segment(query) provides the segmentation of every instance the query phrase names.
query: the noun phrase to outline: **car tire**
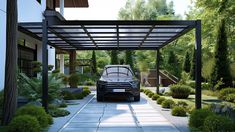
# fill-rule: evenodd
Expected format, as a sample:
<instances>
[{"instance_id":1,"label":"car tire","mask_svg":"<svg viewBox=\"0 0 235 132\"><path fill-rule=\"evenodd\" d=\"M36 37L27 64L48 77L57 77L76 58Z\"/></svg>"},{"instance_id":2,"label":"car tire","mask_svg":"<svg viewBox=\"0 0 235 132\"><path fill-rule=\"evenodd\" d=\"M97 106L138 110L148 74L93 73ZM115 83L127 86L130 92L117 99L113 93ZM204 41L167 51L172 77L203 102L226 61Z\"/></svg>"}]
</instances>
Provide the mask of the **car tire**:
<instances>
[{"instance_id":1,"label":"car tire","mask_svg":"<svg viewBox=\"0 0 235 132\"><path fill-rule=\"evenodd\" d=\"M140 95L136 95L138 96L134 96L134 101L140 101Z\"/></svg>"},{"instance_id":2,"label":"car tire","mask_svg":"<svg viewBox=\"0 0 235 132\"><path fill-rule=\"evenodd\" d=\"M99 102L103 101L103 96L101 96L97 94L97 101Z\"/></svg>"}]
</instances>

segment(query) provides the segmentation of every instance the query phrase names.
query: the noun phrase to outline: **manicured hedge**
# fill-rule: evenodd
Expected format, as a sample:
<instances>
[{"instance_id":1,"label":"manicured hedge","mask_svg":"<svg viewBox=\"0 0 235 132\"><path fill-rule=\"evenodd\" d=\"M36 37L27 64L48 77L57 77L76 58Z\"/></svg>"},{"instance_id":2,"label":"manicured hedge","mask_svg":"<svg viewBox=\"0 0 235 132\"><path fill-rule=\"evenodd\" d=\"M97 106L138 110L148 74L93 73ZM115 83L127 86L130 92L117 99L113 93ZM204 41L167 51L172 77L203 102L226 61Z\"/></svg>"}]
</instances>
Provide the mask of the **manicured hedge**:
<instances>
[{"instance_id":1,"label":"manicured hedge","mask_svg":"<svg viewBox=\"0 0 235 132\"><path fill-rule=\"evenodd\" d=\"M173 107L173 108L171 112L172 115L174 116L178 116L182 117L187 116L186 111L184 107L177 106Z\"/></svg>"},{"instance_id":2,"label":"manicured hedge","mask_svg":"<svg viewBox=\"0 0 235 132\"><path fill-rule=\"evenodd\" d=\"M10 123L8 127L8 132L40 132L41 130L40 124L39 123L36 117L35 119L35 116L25 115L24 115L21 115L14 117Z\"/></svg>"},{"instance_id":3,"label":"manicured hedge","mask_svg":"<svg viewBox=\"0 0 235 132\"><path fill-rule=\"evenodd\" d=\"M218 98L224 100L226 100L226 97L230 94L235 94L235 88L225 88L221 90L220 89L219 96Z\"/></svg>"},{"instance_id":4,"label":"manicured hedge","mask_svg":"<svg viewBox=\"0 0 235 132\"><path fill-rule=\"evenodd\" d=\"M42 128L43 128L47 127L50 123L51 122L48 116L49 116L42 107L31 105L27 105L25 106L24 106L20 108L16 111L16 116L25 115L29 115L35 117L38 121L41 127Z\"/></svg>"},{"instance_id":5,"label":"manicured hedge","mask_svg":"<svg viewBox=\"0 0 235 132\"><path fill-rule=\"evenodd\" d=\"M164 100L167 100L163 97L161 97L157 99L157 104L161 104Z\"/></svg>"},{"instance_id":6,"label":"manicured hedge","mask_svg":"<svg viewBox=\"0 0 235 132\"><path fill-rule=\"evenodd\" d=\"M189 96L192 89L190 86L177 84L175 85L171 85L170 88L171 94L173 98L184 99L188 98L188 96Z\"/></svg>"},{"instance_id":7,"label":"manicured hedge","mask_svg":"<svg viewBox=\"0 0 235 132\"><path fill-rule=\"evenodd\" d=\"M207 117L206 118L204 122L203 131L208 132L233 132L235 131L235 127L232 120L226 117L218 115L211 115Z\"/></svg>"},{"instance_id":8,"label":"manicured hedge","mask_svg":"<svg viewBox=\"0 0 235 132\"><path fill-rule=\"evenodd\" d=\"M155 93L152 97L152 100L157 100L159 97L160 99L160 95L156 94Z\"/></svg>"},{"instance_id":9,"label":"manicured hedge","mask_svg":"<svg viewBox=\"0 0 235 132\"><path fill-rule=\"evenodd\" d=\"M192 111L192 112L189 119L189 126L193 128L196 128L201 130L203 129L203 125L205 120L208 116L210 116L214 114L213 112L207 109L200 109L196 110Z\"/></svg>"},{"instance_id":10,"label":"manicured hedge","mask_svg":"<svg viewBox=\"0 0 235 132\"><path fill-rule=\"evenodd\" d=\"M171 99L168 99L164 100L161 104L162 108L173 108L175 106L175 102Z\"/></svg>"}]
</instances>

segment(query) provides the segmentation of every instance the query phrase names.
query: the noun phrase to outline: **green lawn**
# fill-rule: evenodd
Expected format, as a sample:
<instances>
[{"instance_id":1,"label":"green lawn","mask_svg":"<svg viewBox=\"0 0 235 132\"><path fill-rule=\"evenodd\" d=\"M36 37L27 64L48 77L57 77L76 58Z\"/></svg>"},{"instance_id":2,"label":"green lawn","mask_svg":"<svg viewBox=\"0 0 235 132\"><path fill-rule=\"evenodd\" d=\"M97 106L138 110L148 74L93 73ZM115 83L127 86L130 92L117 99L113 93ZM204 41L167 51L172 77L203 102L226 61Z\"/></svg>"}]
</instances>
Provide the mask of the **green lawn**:
<instances>
[{"instance_id":1,"label":"green lawn","mask_svg":"<svg viewBox=\"0 0 235 132\"><path fill-rule=\"evenodd\" d=\"M0 126L0 132L7 132L7 127L5 126Z\"/></svg>"}]
</instances>

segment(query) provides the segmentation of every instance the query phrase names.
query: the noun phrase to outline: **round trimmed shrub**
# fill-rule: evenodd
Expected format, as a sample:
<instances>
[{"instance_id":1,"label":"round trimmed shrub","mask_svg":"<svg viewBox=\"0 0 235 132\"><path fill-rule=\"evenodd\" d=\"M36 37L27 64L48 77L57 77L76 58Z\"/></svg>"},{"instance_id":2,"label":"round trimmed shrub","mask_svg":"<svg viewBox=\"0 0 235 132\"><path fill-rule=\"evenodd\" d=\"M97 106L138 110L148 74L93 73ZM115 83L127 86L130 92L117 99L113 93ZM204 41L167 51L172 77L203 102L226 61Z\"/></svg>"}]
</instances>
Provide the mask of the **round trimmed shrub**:
<instances>
[{"instance_id":1,"label":"round trimmed shrub","mask_svg":"<svg viewBox=\"0 0 235 132\"><path fill-rule=\"evenodd\" d=\"M218 115L211 115L209 116L205 119L203 127L203 131L208 132L231 132L235 131L235 128L233 124L232 120L226 117Z\"/></svg>"},{"instance_id":2,"label":"round trimmed shrub","mask_svg":"<svg viewBox=\"0 0 235 132\"><path fill-rule=\"evenodd\" d=\"M175 104L175 102L171 99L168 99L164 100L161 104L162 108L173 108Z\"/></svg>"},{"instance_id":3,"label":"round trimmed shrub","mask_svg":"<svg viewBox=\"0 0 235 132\"><path fill-rule=\"evenodd\" d=\"M70 75L68 80L69 82L70 87L75 88L78 86L79 80L79 75L75 73L74 73Z\"/></svg>"},{"instance_id":4,"label":"round trimmed shrub","mask_svg":"<svg viewBox=\"0 0 235 132\"><path fill-rule=\"evenodd\" d=\"M88 89L83 89L82 95L83 93L84 97L90 94L92 92Z\"/></svg>"},{"instance_id":5,"label":"round trimmed shrub","mask_svg":"<svg viewBox=\"0 0 235 132\"><path fill-rule=\"evenodd\" d=\"M35 117L38 121L41 127L44 128L48 126L50 121L47 119L49 119L47 114L43 108L43 107L36 106L32 105L28 105L24 106L20 108L16 111L16 116L25 115L29 115Z\"/></svg>"},{"instance_id":6,"label":"round trimmed shrub","mask_svg":"<svg viewBox=\"0 0 235 132\"><path fill-rule=\"evenodd\" d=\"M140 92L144 92L144 88L143 90L141 87Z\"/></svg>"},{"instance_id":7,"label":"round trimmed shrub","mask_svg":"<svg viewBox=\"0 0 235 132\"><path fill-rule=\"evenodd\" d=\"M175 85L171 85L170 87L171 95L173 98L184 99L188 98L189 94L190 95L192 88L190 86L177 84Z\"/></svg>"},{"instance_id":8,"label":"round trimmed shrub","mask_svg":"<svg viewBox=\"0 0 235 132\"><path fill-rule=\"evenodd\" d=\"M211 111L207 109L200 109L196 110L192 111L192 112L189 118L189 126L193 128L197 128L202 130L204 121L207 117L212 115L215 114Z\"/></svg>"},{"instance_id":9,"label":"round trimmed shrub","mask_svg":"<svg viewBox=\"0 0 235 132\"><path fill-rule=\"evenodd\" d=\"M10 123L8 127L8 131L11 132L40 132L41 130L41 128L38 121L34 116L26 115L19 115L21 116L14 117Z\"/></svg>"},{"instance_id":10,"label":"round trimmed shrub","mask_svg":"<svg viewBox=\"0 0 235 132\"><path fill-rule=\"evenodd\" d=\"M174 116L178 116L182 117L187 116L186 111L184 107L177 106L173 107L173 108L171 112L172 115Z\"/></svg>"},{"instance_id":11,"label":"round trimmed shrub","mask_svg":"<svg viewBox=\"0 0 235 132\"><path fill-rule=\"evenodd\" d=\"M226 99L227 95L231 94L235 94L235 88L225 88L221 90L220 90L218 98L224 100Z\"/></svg>"},{"instance_id":12,"label":"round trimmed shrub","mask_svg":"<svg viewBox=\"0 0 235 132\"><path fill-rule=\"evenodd\" d=\"M49 125L53 124L53 119L51 115L49 114L47 114L48 123Z\"/></svg>"},{"instance_id":13,"label":"round trimmed shrub","mask_svg":"<svg viewBox=\"0 0 235 132\"><path fill-rule=\"evenodd\" d=\"M163 97L161 97L157 99L157 104L161 104L164 100L167 100Z\"/></svg>"},{"instance_id":14,"label":"round trimmed shrub","mask_svg":"<svg viewBox=\"0 0 235 132\"><path fill-rule=\"evenodd\" d=\"M75 100L76 98L74 94L68 91L64 91L60 94L62 94L64 100Z\"/></svg>"},{"instance_id":15,"label":"round trimmed shrub","mask_svg":"<svg viewBox=\"0 0 235 132\"><path fill-rule=\"evenodd\" d=\"M228 94L225 98L226 101L235 103L235 93L233 94Z\"/></svg>"},{"instance_id":16,"label":"round trimmed shrub","mask_svg":"<svg viewBox=\"0 0 235 132\"><path fill-rule=\"evenodd\" d=\"M145 89L144 93L147 95L151 92L149 89Z\"/></svg>"},{"instance_id":17,"label":"round trimmed shrub","mask_svg":"<svg viewBox=\"0 0 235 132\"><path fill-rule=\"evenodd\" d=\"M152 97L152 100L157 100L159 97L160 99L160 95L156 94L155 93Z\"/></svg>"},{"instance_id":18,"label":"round trimmed shrub","mask_svg":"<svg viewBox=\"0 0 235 132\"><path fill-rule=\"evenodd\" d=\"M78 99L83 99L84 97L84 95L85 97L87 93L85 93L81 92L83 93L78 93L74 94L75 98Z\"/></svg>"},{"instance_id":19,"label":"round trimmed shrub","mask_svg":"<svg viewBox=\"0 0 235 132\"><path fill-rule=\"evenodd\" d=\"M148 95L149 98L153 98L151 97L155 94L153 92L149 92Z\"/></svg>"},{"instance_id":20,"label":"round trimmed shrub","mask_svg":"<svg viewBox=\"0 0 235 132\"><path fill-rule=\"evenodd\" d=\"M188 104L184 101L178 101L177 104L177 106L184 107L184 108L188 107Z\"/></svg>"}]
</instances>

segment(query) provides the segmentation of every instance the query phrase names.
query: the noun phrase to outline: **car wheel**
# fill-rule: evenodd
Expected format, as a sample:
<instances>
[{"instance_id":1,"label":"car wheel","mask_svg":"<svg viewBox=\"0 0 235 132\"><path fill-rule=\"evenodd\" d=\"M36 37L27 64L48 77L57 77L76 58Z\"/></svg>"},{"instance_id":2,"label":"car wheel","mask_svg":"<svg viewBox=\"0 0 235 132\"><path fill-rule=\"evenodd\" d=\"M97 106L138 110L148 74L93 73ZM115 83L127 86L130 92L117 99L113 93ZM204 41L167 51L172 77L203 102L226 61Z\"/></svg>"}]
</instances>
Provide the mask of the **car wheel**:
<instances>
[{"instance_id":1,"label":"car wheel","mask_svg":"<svg viewBox=\"0 0 235 132\"><path fill-rule=\"evenodd\" d=\"M101 96L97 94L97 100L98 102L103 101L103 96Z\"/></svg>"},{"instance_id":2,"label":"car wheel","mask_svg":"<svg viewBox=\"0 0 235 132\"><path fill-rule=\"evenodd\" d=\"M140 101L140 95L136 95L138 96L134 96L134 101Z\"/></svg>"}]
</instances>

